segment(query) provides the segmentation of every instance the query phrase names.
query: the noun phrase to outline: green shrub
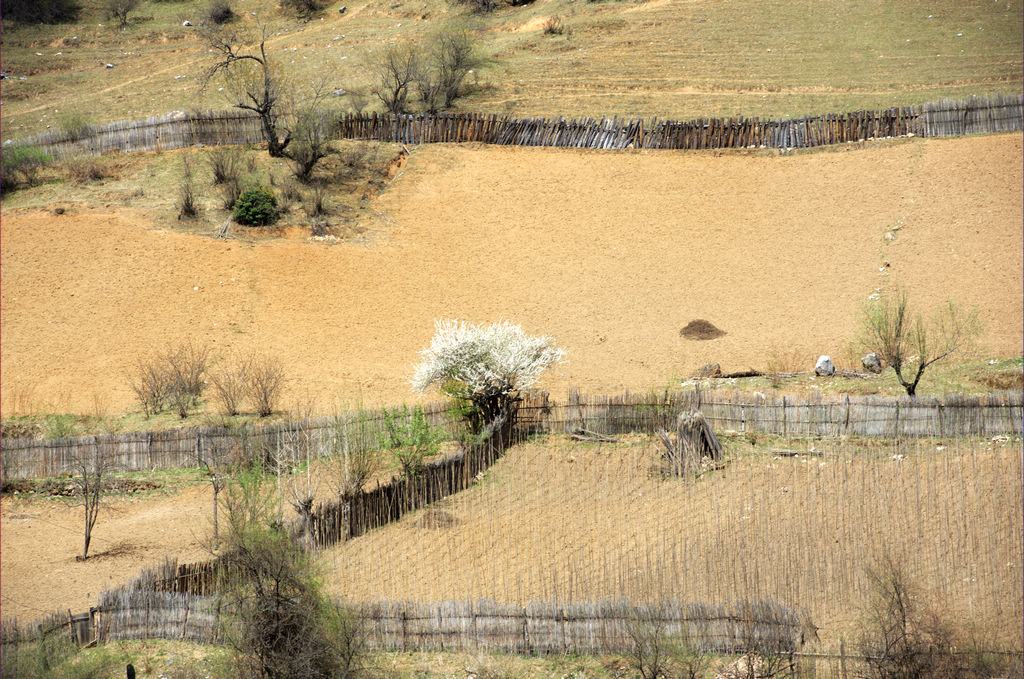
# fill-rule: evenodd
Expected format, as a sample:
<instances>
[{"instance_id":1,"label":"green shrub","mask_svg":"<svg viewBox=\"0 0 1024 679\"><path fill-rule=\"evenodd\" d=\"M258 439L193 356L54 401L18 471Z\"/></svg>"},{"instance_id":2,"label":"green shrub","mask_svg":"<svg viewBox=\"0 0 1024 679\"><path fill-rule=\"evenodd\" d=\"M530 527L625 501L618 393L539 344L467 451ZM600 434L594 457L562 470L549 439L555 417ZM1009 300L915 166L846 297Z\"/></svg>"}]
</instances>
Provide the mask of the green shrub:
<instances>
[{"instance_id":1,"label":"green shrub","mask_svg":"<svg viewBox=\"0 0 1024 679\"><path fill-rule=\"evenodd\" d=\"M63 135L65 141L77 141L88 137L93 134L93 125L87 116L76 113L70 113L61 117L59 121L59 128Z\"/></svg>"},{"instance_id":2,"label":"green shrub","mask_svg":"<svg viewBox=\"0 0 1024 679\"><path fill-rule=\"evenodd\" d=\"M233 218L240 224L254 226L272 224L278 217L278 202L273 192L268 188L261 186L253 186L243 191L233 206Z\"/></svg>"},{"instance_id":3,"label":"green shrub","mask_svg":"<svg viewBox=\"0 0 1024 679\"><path fill-rule=\"evenodd\" d=\"M37 184L40 169L51 162L52 158L37 147L25 146L11 146L4 149L0 158L0 189L7 190L15 188L21 185L31 186Z\"/></svg>"},{"instance_id":4,"label":"green shrub","mask_svg":"<svg viewBox=\"0 0 1024 679\"><path fill-rule=\"evenodd\" d=\"M27 23L41 23L52 24L75 21L81 6L73 0L1 0L0 5L0 11L3 15L5 21L12 20Z\"/></svg>"},{"instance_id":5,"label":"green shrub","mask_svg":"<svg viewBox=\"0 0 1024 679\"><path fill-rule=\"evenodd\" d=\"M226 23L234 19L236 15L232 9L228 0L213 0L206 10L205 15L207 23L219 25Z\"/></svg>"},{"instance_id":6,"label":"green shrub","mask_svg":"<svg viewBox=\"0 0 1024 679\"><path fill-rule=\"evenodd\" d=\"M444 432L430 425L421 406L416 406L411 412L404 404L401 409L384 410L385 433L381 437L381 445L389 449L403 476L412 478L424 470L426 458L437 454L441 442L444 438Z\"/></svg>"},{"instance_id":7,"label":"green shrub","mask_svg":"<svg viewBox=\"0 0 1024 679\"><path fill-rule=\"evenodd\" d=\"M293 12L296 16L303 17L308 17L323 10L329 4L324 0L280 0L280 6L282 10Z\"/></svg>"}]
</instances>

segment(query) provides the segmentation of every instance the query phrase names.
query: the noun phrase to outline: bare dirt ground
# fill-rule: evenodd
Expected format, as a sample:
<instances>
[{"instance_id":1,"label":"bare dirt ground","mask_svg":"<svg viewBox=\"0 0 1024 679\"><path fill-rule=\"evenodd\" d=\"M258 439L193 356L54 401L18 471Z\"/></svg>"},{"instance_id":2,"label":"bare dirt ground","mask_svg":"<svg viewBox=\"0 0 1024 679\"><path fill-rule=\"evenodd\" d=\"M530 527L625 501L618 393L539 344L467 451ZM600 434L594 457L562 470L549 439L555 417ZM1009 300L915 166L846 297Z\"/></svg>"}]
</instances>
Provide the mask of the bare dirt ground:
<instances>
[{"instance_id":1,"label":"bare dirt ground","mask_svg":"<svg viewBox=\"0 0 1024 679\"><path fill-rule=\"evenodd\" d=\"M820 352L851 362L860 308L874 291L899 282L919 302L931 307L949 296L980 308L985 326L980 348L986 355L1019 356L1022 342L1022 136L1006 135L946 140L907 140L799 155L583 152L544 149L438 146L416 148L401 174L372 207L385 215L369 243L328 245L279 238L252 244L151 227L143 211L75 208L68 214L6 210L2 220L2 410L117 411L134 406L124 373L134 358L186 338L209 343L217 353L258 348L281 357L289 373L293 401L327 410L336 404L391 402L412 398L407 384L419 350L429 342L435 319L452 317L474 321L514 320L531 332L550 334L568 350L568 361L542 382L558 395L570 386L603 393L663 386L712 360L727 370L762 367L771 351L801 351L810 366ZM713 341L693 341L679 333L693 319L706 319L727 334Z\"/></svg>"},{"instance_id":2,"label":"bare dirt ground","mask_svg":"<svg viewBox=\"0 0 1024 679\"><path fill-rule=\"evenodd\" d=\"M31 620L60 609L70 609L77 614L95 605L102 590L125 583L137 575L142 567L157 564L165 555L175 555L182 563L210 558L203 545L211 524L212 492L207 485L195 485L171 494L153 494L146 497L113 501L102 507L94 530L89 559L83 562L75 560L83 548L83 509L66 501L15 499L5 495L2 501L0 540L3 615Z\"/></svg>"}]
</instances>

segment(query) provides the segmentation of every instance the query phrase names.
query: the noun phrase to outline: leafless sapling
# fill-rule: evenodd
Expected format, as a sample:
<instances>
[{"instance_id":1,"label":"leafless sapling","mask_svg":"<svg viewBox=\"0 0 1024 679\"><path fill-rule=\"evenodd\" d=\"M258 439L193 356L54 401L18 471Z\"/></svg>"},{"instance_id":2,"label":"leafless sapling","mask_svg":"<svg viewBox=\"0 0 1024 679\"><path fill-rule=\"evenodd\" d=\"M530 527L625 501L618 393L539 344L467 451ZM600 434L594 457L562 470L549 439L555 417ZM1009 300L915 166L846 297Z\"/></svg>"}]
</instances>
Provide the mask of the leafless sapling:
<instances>
[{"instance_id":1,"label":"leafless sapling","mask_svg":"<svg viewBox=\"0 0 1024 679\"><path fill-rule=\"evenodd\" d=\"M239 456L234 440L226 440L214 438L197 449L197 466L208 476L213 492L213 521L212 551L216 551L219 546L219 532L218 519L219 497L220 493L229 482L234 471L238 468Z\"/></svg>"},{"instance_id":2,"label":"leafless sapling","mask_svg":"<svg viewBox=\"0 0 1024 679\"><path fill-rule=\"evenodd\" d=\"M92 539L93 530L97 520L103 497L104 485L108 476L115 470L116 464L115 450L110 443L96 441L90 446L84 446L74 459L74 484L80 496L84 510L84 541L82 555L76 558L83 561L87 559Z\"/></svg>"},{"instance_id":3,"label":"leafless sapling","mask_svg":"<svg viewBox=\"0 0 1024 679\"><path fill-rule=\"evenodd\" d=\"M267 417L275 411L283 389L285 381L284 371L280 361L266 354L255 354L251 359L248 375L248 387L247 391L259 417Z\"/></svg>"},{"instance_id":4,"label":"leafless sapling","mask_svg":"<svg viewBox=\"0 0 1024 679\"><path fill-rule=\"evenodd\" d=\"M421 54L415 49L405 45L389 45L373 66L374 76L373 92L381 101L389 113L402 114L408 111L409 90L414 83L421 68Z\"/></svg>"}]
</instances>

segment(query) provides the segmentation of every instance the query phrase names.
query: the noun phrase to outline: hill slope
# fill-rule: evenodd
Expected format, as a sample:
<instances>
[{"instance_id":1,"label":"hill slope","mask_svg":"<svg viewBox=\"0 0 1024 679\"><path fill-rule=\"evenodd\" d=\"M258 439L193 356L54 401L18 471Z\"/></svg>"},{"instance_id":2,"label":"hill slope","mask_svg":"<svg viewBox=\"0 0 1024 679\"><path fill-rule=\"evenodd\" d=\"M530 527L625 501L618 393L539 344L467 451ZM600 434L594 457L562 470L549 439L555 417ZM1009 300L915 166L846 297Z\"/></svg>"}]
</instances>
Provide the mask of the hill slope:
<instances>
[{"instance_id":1,"label":"hill slope","mask_svg":"<svg viewBox=\"0 0 1024 679\"><path fill-rule=\"evenodd\" d=\"M773 353L797 353L806 366L824 352L849 365L861 306L875 290L899 282L927 309L951 296L981 309L985 326L981 343L986 356L1019 356L1022 337L1021 135L944 140L916 140L798 155L580 152L539 149L421 147L371 209L384 214L371 241L327 247L294 239L248 244L147 226L166 219L165 208L76 208L61 217L35 209L5 211L2 225L3 412L20 402L61 411L92 412L98 402L116 412L134 404L124 373L134 358L188 337L211 344L217 354L260 347L283 358L296 394L325 409L338 400L396 401L409 398L410 367L432 334L435 318L514 319L532 332L550 334L568 350L568 362L543 383L560 393L570 385L605 393L665 384L671 377L687 377L704 362L719 361L727 371L763 366ZM678 332L693 319L707 319L728 334L712 341L686 340Z\"/></svg>"},{"instance_id":2,"label":"hill slope","mask_svg":"<svg viewBox=\"0 0 1024 679\"><path fill-rule=\"evenodd\" d=\"M324 79L329 87L364 92L371 107L380 105L369 92L372 70L386 44L417 44L452 21L474 26L480 53L491 63L470 78L476 92L458 105L466 110L524 115L705 117L710 116L794 116L922 103L940 98L999 92L1019 92L1024 58L1024 17L1020 3L985 0L936 4L914 0L856 3L833 0L788 0L770 3L656 0L649 2L543 0L482 15L472 15L467 5L437 0L359 0L331 3L321 15L306 23L282 12L272 0L232 0L238 17L231 28L254 32L259 24L268 23L268 52L288 86ZM128 30L118 31L104 14L100 0L85 0L79 23L43 28L4 24L4 68L13 78L3 82L3 138L15 138L64 124L70 115L97 122L161 114L187 108L222 108L232 104L216 82L202 90L199 77L211 61L196 28L206 1L143 2ZM551 35L543 29L556 16L565 32Z\"/></svg>"}]
</instances>

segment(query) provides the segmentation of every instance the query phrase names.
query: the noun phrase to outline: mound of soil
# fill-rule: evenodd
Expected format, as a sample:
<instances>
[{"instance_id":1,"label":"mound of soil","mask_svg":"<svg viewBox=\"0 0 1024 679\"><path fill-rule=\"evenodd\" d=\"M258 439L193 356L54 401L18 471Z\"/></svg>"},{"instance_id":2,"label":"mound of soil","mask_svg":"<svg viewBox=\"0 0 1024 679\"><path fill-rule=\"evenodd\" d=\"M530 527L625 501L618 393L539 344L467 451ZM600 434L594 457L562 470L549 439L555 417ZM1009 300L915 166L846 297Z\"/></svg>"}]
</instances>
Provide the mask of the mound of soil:
<instances>
[{"instance_id":1,"label":"mound of soil","mask_svg":"<svg viewBox=\"0 0 1024 679\"><path fill-rule=\"evenodd\" d=\"M418 528L433 529L449 528L457 525L461 523L459 519L449 513L442 510L435 510L431 509L426 511L417 523Z\"/></svg>"},{"instance_id":2,"label":"mound of soil","mask_svg":"<svg viewBox=\"0 0 1024 679\"><path fill-rule=\"evenodd\" d=\"M697 340L711 340L725 335L727 333L721 330L707 320L701 319L696 319L691 321L684 327L680 331L680 335L686 339Z\"/></svg>"}]
</instances>

